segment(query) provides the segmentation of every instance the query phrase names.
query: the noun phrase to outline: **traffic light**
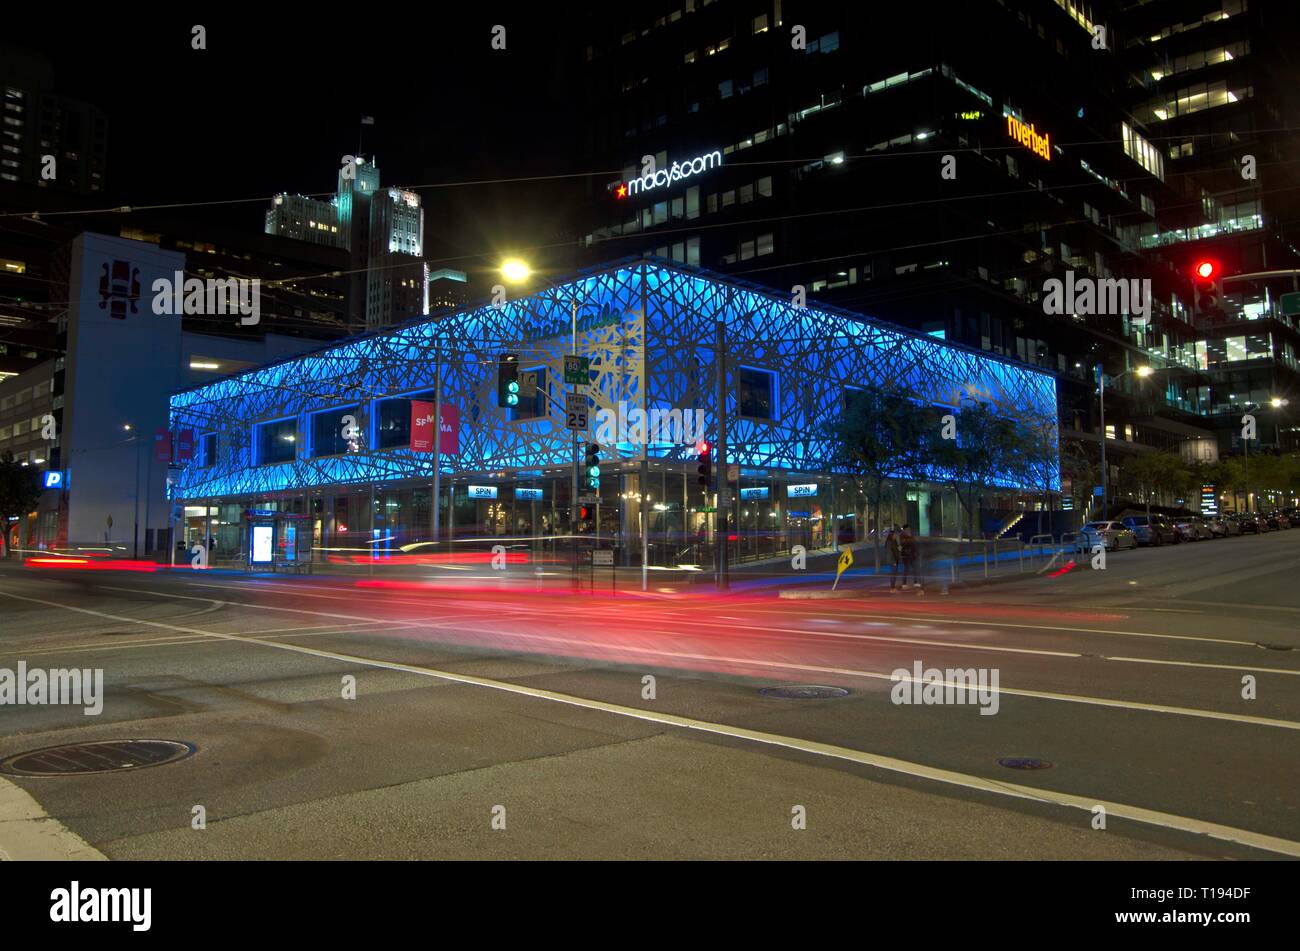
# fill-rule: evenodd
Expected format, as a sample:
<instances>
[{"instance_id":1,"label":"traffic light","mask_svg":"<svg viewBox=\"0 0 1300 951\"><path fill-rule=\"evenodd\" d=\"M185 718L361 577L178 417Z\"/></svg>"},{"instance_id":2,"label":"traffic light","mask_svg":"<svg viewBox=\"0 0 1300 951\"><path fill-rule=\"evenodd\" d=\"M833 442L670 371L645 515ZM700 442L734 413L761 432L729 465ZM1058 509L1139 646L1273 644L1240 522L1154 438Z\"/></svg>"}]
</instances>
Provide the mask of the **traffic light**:
<instances>
[{"instance_id":1,"label":"traffic light","mask_svg":"<svg viewBox=\"0 0 1300 951\"><path fill-rule=\"evenodd\" d=\"M498 406L505 408L518 406L520 399L518 360L517 354L509 353L499 354L497 387L498 393Z\"/></svg>"},{"instance_id":2,"label":"traffic light","mask_svg":"<svg viewBox=\"0 0 1300 951\"><path fill-rule=\"evenodd\" d=\"M706 490L710 487L712 479L710 448L708 442L702 442L696 446L700 465L697 467L699 485Z\"/></svg>"},{"instance_id":3,"label":"traffic light","mask_svg":"<svg viewBox=\"0 0 1300 951\"><path fill-rule=\"evenodd\" d=\"M598 489L600 476L599 459L600 447L594 443L589 443L586 448L585 465L587 486L591 489Z\"/></svg>"},{"instance_id":4,"label":"traffic light","mask_svg":"<svg viewBox=\"0 0 1300 951\"><path fill-rule=\"evenodd\" d=\"M1194 312L1200 317L1213 318L1221 315L1221 287L1218 261L1203 259L1196 262L1193 269L1194 295Z\"/></svg>"}]
</instances>

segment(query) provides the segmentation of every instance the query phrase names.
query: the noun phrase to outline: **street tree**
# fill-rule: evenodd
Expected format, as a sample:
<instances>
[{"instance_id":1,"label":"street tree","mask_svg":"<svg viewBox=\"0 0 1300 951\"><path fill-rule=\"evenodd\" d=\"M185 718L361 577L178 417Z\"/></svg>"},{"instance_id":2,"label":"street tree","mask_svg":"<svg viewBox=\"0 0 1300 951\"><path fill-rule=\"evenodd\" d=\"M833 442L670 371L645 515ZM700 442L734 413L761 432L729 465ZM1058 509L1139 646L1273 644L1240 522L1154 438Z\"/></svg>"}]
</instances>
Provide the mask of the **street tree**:
<instances>
[{"instance_id":1,"label":"street tree","mask_svg":"<svg viewBox=\"0 0 1300 951\"><path fill-rule=\"evenodd\" d=\"M0 455L0 550L5 558L9 558L8 527L11 519L19 518L28 514L35 508L41 495L40 478L39 472L32 467L23 465L15 461L12 452L7 451Z\"/></svg>"},{"instance_id":2,"label":"street tree","mask_svg":"<svg viewBox=\"0 0 1300 951\"><path fill-rule=\"evenodd\" d=\"M946 481L954 487L960 504L966 514L969 527L968 537L975 538L977 516L986 490L994 485L1000 475L1014 473L1016 455L1024 451L1025 439L1022 429L1014 419L996 415L990 405L983 403L965 404L955 415L955 439L933 438L929 440L934 461Z\"/></svg>"},{"instance_id":3,"label":"street tree","mask_svg":"<svg viewBox=\"0 0 1300 951\"><path fill-rule=\"evenodd\" d=\"M933 424L932 414L897 389L848 391L843 413L827 424L834 466L855 476L860 483L876 526L873 543L876 568L880 565L880 523L883 500L890 483L918 478Z\"/></svg>"}]
</instances>

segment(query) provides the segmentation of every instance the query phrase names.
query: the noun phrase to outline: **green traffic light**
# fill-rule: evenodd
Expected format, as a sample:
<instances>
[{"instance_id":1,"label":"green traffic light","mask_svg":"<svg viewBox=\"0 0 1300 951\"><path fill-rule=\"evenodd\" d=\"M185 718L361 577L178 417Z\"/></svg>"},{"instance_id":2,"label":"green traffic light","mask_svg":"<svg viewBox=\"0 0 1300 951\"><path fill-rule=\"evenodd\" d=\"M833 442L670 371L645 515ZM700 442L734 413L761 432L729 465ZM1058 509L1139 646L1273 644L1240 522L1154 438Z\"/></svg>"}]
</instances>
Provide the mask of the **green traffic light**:
<instances>
[{"instance_id":1,"label":"green traffic light","mask_svg":"<svg viewBox=\"0 0 1300 951\"><path fill-rule=\"evenodd\" d=\"M518 395L512 392L507 397L507 403L512 406L517 405L519 401Z\"/></svg>"},{"instance_id":2,"label":"green traffic light","mask_svg":"<svg viewBox=\"0 0 1300 951\"><path fill-rule=\"evenodd\" d=\"M589 479L595 480L599 478L601 473L600 468L597 466L593 465L588 468L587 472Z\"/></svg>"},{"instance_id":3,"label":"green traffic light","mask_svg":"<svg viewBox=\"0 0 1300 951\"><path fill-rule=\"evenodd\" d=\"M511 381L507 383L507 389L511 394L518 393L519 389L519 385L517 381Z\"/></svg>"}]
</instances>

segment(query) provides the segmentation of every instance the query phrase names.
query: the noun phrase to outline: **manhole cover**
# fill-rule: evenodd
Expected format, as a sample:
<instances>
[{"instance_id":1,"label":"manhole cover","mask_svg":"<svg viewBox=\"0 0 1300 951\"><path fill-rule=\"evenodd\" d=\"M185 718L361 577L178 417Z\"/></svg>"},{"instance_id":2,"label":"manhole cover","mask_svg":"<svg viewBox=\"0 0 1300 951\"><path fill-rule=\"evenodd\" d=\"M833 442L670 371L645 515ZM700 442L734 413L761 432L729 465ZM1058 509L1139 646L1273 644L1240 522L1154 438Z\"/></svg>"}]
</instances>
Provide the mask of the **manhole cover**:
<instances>
[{"instance_id":1,"label":"manhole cover","mask_svg":"<svg viewBox=\"0 0 1300 951\"><path fill-rule=\"evenodd\" d=\"M140 769L174 762L192 755L197 748L192 744L168 740L144 739L102 741L49 747L12 755L0 761L0 772L12 775L35 777L40 776L80 775Z\"/></svg>"},{"instance_id":2,"label":"manhole cover","mask_svg":"<svg viewBox=\"0 0 1300 951\"><path fill-rule=\"evenodd\" d=\"M1051 768L1052 764L1046 761L1034 758L1024 757L999 758L998 763L1006 768L1025 770L1034 770Z\"/></svg>"},{"instance_id":3,"label":"manhole cover","mask_svg":"<svg viewBox=\"0 0 1300 951\"><path fill-rule=\"evenodd\" d=\"M820 699L844 697L851 693L848 689L839 687L818 685L786 685L762 688L758 691L762 696L783 699Z\"/></svg>"}]
</instances>

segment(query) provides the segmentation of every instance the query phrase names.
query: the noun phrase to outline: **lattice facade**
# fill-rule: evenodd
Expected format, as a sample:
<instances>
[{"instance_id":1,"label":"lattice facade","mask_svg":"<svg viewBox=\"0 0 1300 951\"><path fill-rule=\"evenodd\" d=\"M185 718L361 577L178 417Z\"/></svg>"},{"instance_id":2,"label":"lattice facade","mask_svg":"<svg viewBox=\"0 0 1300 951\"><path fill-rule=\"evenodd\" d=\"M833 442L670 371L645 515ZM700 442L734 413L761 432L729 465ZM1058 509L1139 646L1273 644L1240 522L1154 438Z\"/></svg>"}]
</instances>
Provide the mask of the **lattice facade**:
<instances>
[{"instance_id":1,"label":"lattice facade","mask_svg":"<svg viewBox=\"0 0 1300 951\"><path fill-rule=\"evenodd\" d=\"M431 390L440 352L444 400L460 409L459 457L443 459L444 472L535 471L568 464L572 458L571 432L564 427L563 357L570 352L575 311L578 351L590 359L589 416L620 407L702 409L708 432L714 432L715 324L724 321L728 356L729 461L751 469L824 472L829 451L823 423L841 410L844 385L898 387L924 403L956 408L965 397L990 403L999 414L1056 430L1056 380L1046 373L830 308L798 307L758 288L654 259L618 264L496 307L489 305L336 344L319 351L177 393L171 398L171 428L218 433L217 458L188 467L178 479L176 498L193 499L254 495L326 485L430 479L433 456L404 449L373 451L365 438L358 452L315 459L300 450L292 463L257 465L255 424L295 418L299 435L308 433L312 413L360 404L362 431L371 434L372 400ZM512 420L510 411L496 407L496 360L501 352L517 352L521 370L541 370L550 412L533 420ZM737 376L742 366L771 372L774 380L772 421L737 417ZM651 458L686 460L692 445L650 445ZM645 447L620 444L618 456L637 460ZM1056 466L1050 466L1053 490L1059 488ZM1016 481L1007 474L998 483L1011 487Z\"/></svg>"}]
</instances>

